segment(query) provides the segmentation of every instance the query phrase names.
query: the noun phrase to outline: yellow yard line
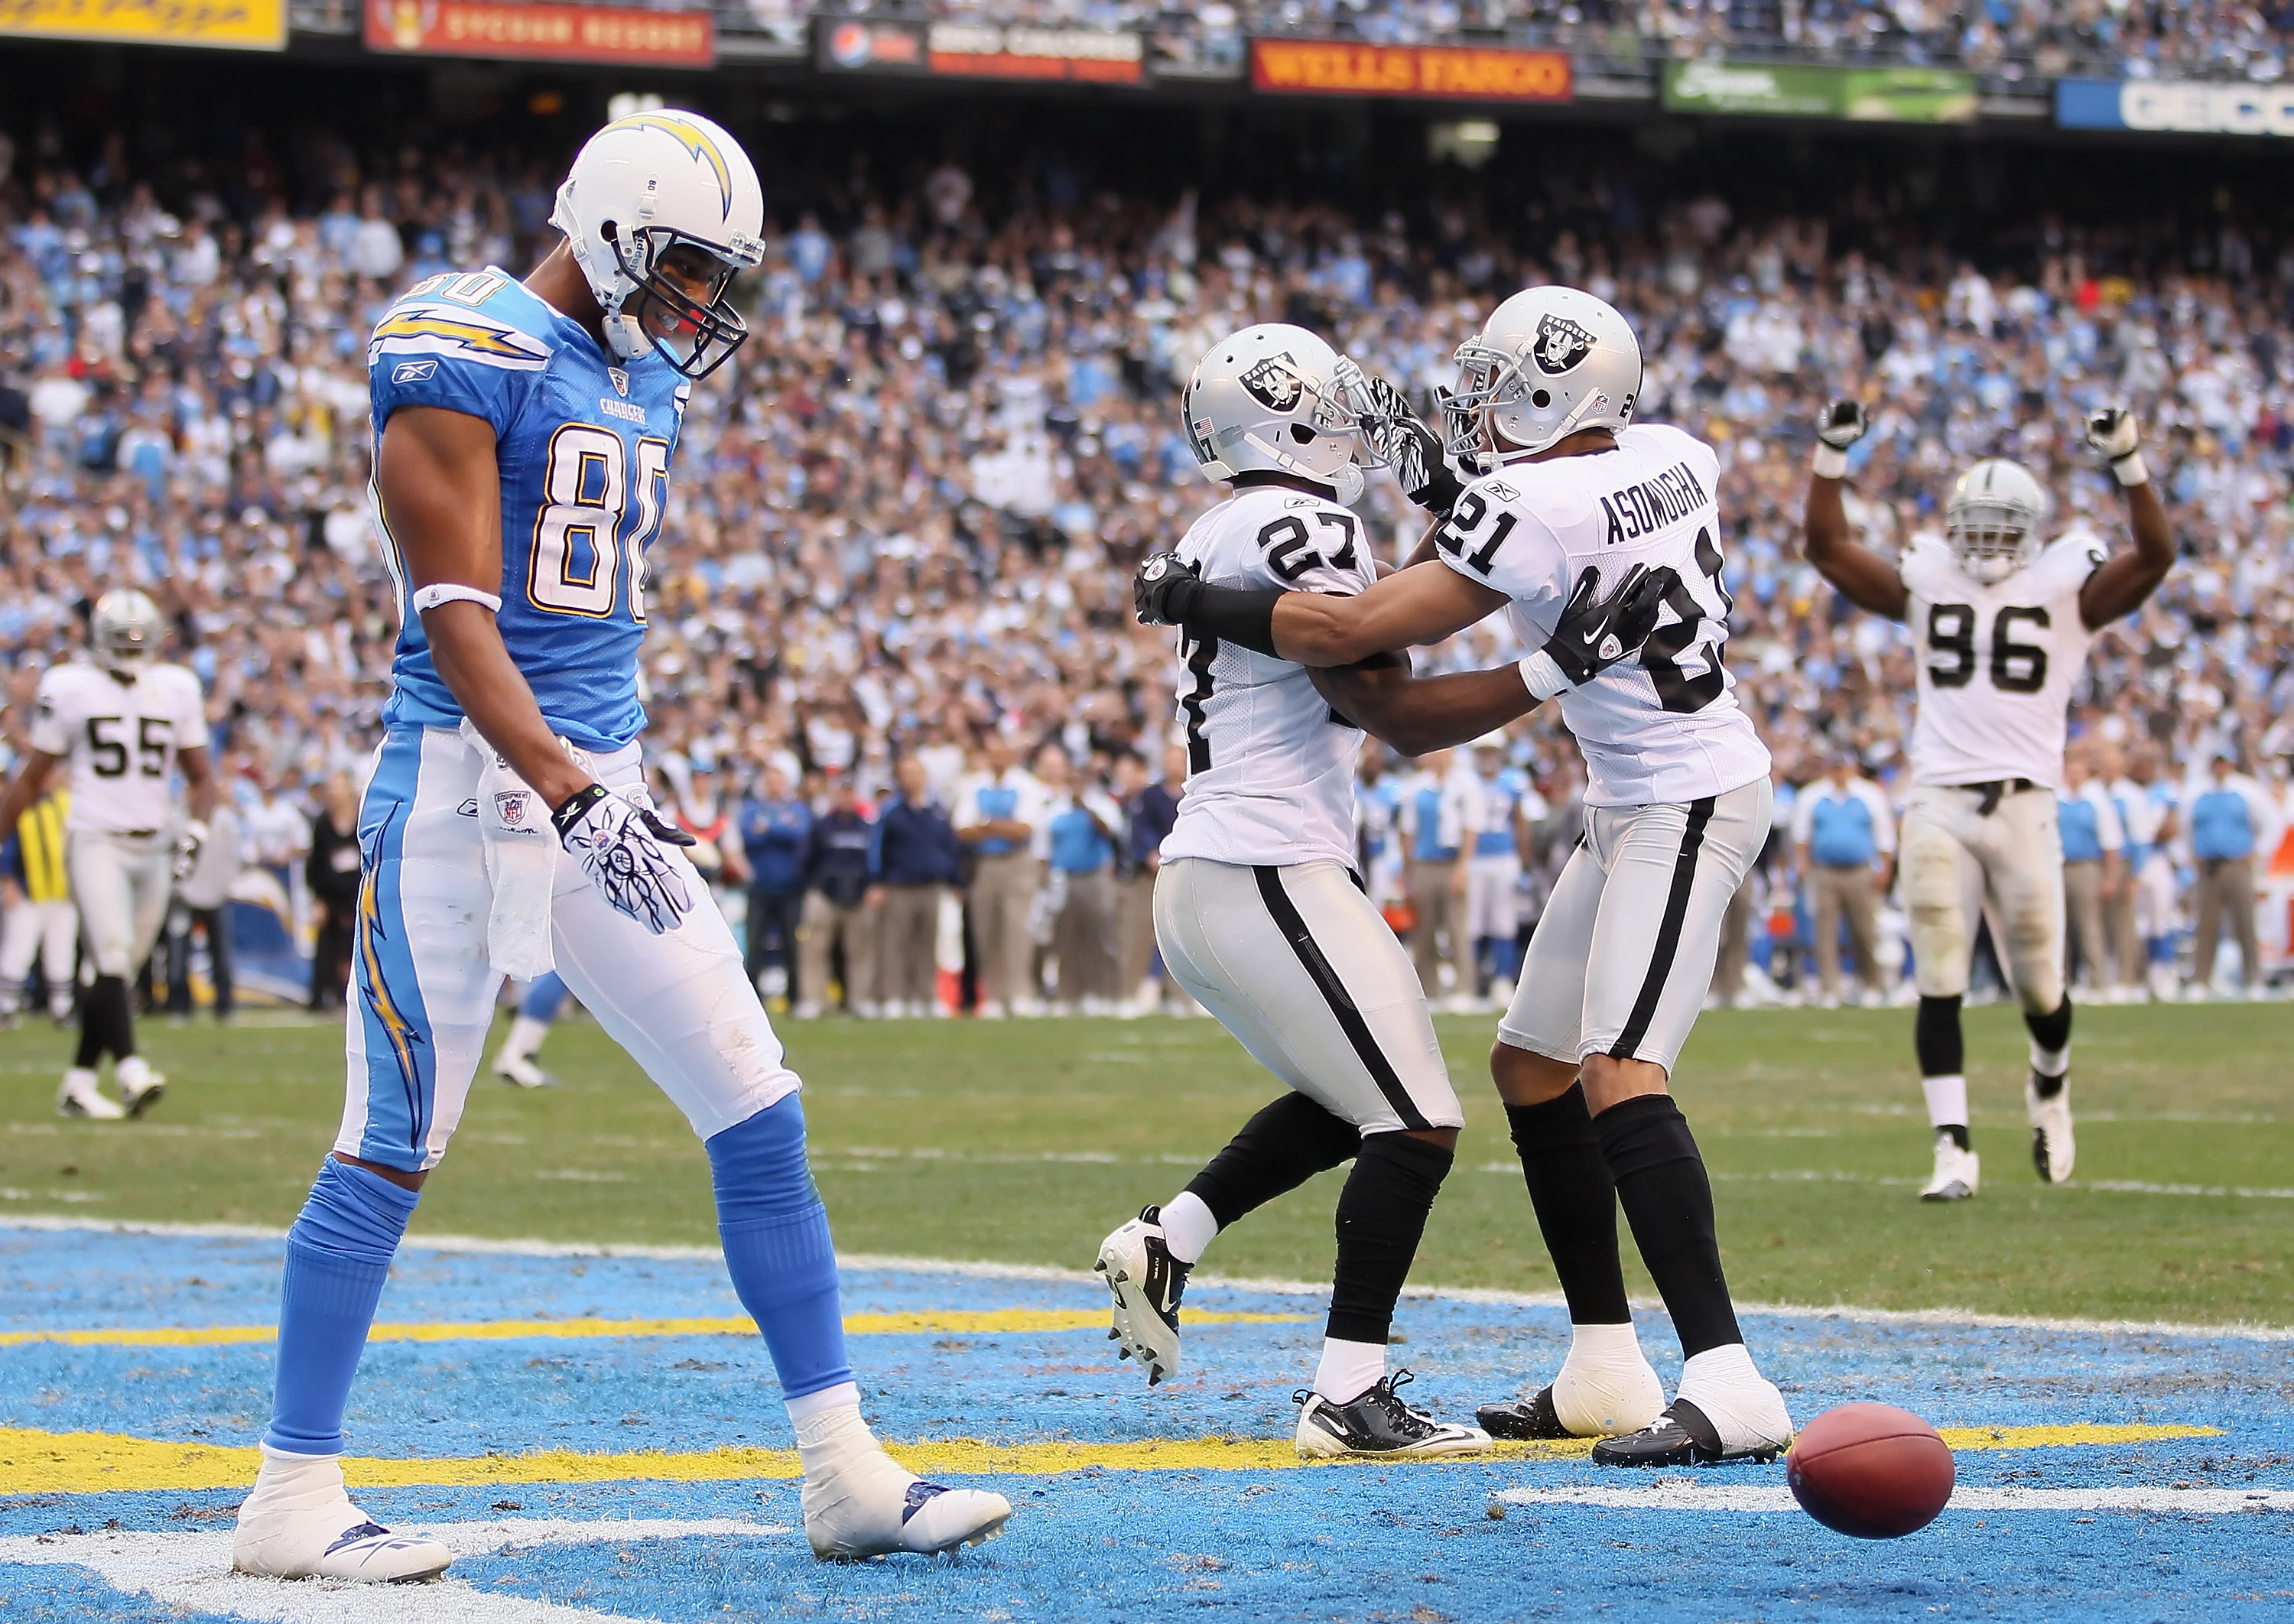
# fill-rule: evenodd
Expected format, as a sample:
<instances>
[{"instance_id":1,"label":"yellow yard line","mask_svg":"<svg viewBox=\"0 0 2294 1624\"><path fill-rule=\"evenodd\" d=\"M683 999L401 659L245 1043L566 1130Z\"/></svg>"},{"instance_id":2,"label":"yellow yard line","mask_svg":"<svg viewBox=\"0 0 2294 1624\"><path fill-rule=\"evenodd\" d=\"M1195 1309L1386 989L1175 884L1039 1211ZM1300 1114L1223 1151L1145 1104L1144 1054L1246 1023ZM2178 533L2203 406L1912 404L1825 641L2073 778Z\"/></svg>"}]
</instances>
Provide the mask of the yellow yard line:
<instances>
[{"instance_id":1,"label":"yellow yard line","mask_svg":"<svg viewBox=\"0 0 2294 1624\"><path fill-rule=\"evenodd\" d=\"M755 1323L746 1316L631 1320L580 1319L375 1324L368 1340L378 1343L647 1337L757 1334ZM848 1335L1026 1333L1103 1329L1109 1325L1107 1311L957 1311L847 1315L843 1328ZM211 1327L100 1328L0 1332L0 1347L47 1344L77 1346L201 1347L267 1343L276 1339L274 1328L259 1326ZM1189 1314L1188 1325L1304 1323L1312 1316L1249 1313Z\"/></svg>"},{"instance_id":2,"label":"yellow yard line","mask_svg":"<svg viewBox=\"0 0 2294 1624\"><path fill-rule=\"evenodd\" d=\"M258 1462L256 1449L150 1440L118 1434L0 1429L0 1495L152 1490L176 1492L244 1488L252 1482ZM696 1451L588 1454L559 1450L453 1458L346 1458L345 1476L354 1489L416 1486L456 1487L631 1481L695 1482L796 1478L801 1471L794 1450L727 1447ZM1421 1462L1306 1463L1286 1439L1207 1439L996 1445L963 1438L891 1444L892 1452L914 1471L934 1475L1049 1475L1092 1467L1118 1471L1202 1470L1269 1472L1317 1465L1426 1465ZM2138 1442L2219 1435L2220 1428L2165 1425L2056 1425L1945 1431L1954 1449L1994 1450ZM1557 1443L1500 1445L1482 1459L1534 1461L1583 1458L1591 1447L1589 1440Z\"/></svg>"}]
</instances>

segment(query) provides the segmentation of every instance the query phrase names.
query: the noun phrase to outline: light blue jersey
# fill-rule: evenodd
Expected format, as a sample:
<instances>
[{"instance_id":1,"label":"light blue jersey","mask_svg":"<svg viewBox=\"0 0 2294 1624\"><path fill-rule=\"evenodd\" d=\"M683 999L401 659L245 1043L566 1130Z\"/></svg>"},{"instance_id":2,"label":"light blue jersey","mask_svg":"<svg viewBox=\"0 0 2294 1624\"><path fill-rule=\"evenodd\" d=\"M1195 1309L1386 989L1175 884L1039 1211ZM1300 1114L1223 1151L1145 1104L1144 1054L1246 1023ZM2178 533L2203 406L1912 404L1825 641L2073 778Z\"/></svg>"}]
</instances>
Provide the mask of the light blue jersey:
<instances>
[{"instance_id":1,"label":"light blue jersey","mask_svg":"<svg viewBox=\"0 0 2294 1624\"><path fill-rule=\"evenodd\" d=\"M636 739L647 722L637 686L647 549L658 537L665 508L667 474L691 383L655 353L618 366L580 324L545 304L504 271L433 276L403 295L375 330L368 352L376 447L392 412L404 406L436 407L486 419L497 434L502 507L503 572L498 623L506 646L553 729L585 749L611 751ZM404 566L378 494L375 508L403 614L385 722L393 725L457 726L462 710L438 674L419 616L411 611Z\"/></svg>"}]
</instances>

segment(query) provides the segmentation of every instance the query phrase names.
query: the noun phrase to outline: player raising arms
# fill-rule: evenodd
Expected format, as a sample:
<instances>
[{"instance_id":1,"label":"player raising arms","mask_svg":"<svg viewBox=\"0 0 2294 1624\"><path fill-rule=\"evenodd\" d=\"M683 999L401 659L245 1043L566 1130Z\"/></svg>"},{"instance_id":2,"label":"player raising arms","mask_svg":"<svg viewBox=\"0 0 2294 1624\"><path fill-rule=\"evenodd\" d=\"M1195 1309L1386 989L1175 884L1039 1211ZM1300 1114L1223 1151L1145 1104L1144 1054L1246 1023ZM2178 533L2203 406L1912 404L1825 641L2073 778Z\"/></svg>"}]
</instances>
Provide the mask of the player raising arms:
<instances>
[{"instance_id":1,"label":"player raising arms","mask_svg":"<svg viewBox=\"0 0 2294 1624\"><path fill-rule=\"evenodd\" d=\"M78 1052L56 1095L60 1114L102 1120L141 1115L162 1095L167 1079L136 1052L129 982L150 954L167 914L171 882L191 871L216 800L199 685L189 668L154 661L165 629L158 608L145 593L123 588L102 595L89 618L92 662L53 666L40 680L26 762L0 800L0 830L14 829L19 816L43 794L58 763L69 762L70 808L66 822L67 872L94 980L80 995ZM99 1092L97 1068L106 1052L114 1056L118 1104ZM178 828L173 780L179 767L188 790L189 820Z\"/></svg>"},{"instance_id":2,"label":"player raising arms","mask_svg":"<svg viewBox=\"0 0 2294 1624\"><path fill-rule=\"evenodd\" d=\"M1169 972L1292 1091L1258 1112L1183 1192L1109 1236L1098 1258L1114 1296L1115 1335L1158 1382L1180 1365L1179 1303L1187 1275L1219 1230L1318 1173L1354 1161L1338 1203L1336 1272L1322 1352L1296 1433L1301 1454L1458 1455L1486 1448L1486 1433L1435 1420L1400 1398L1385 1358L1394 1311L1435 1198L1451 1166L1461 1117L1413 965L1354 874L1354 768L1363 734L1319 694L1307 671L1265 646L1188 632L1178 701L1189 770L1175 825L1163 842L1153 900L1156 933ZM1300 327L1265 324L1230 335L1204 356L1183 394L1183 413L1199 461L1236 492L1142 568L1144 583L1210 581L1240 588L1355 595L1378 574L1349 501L1361 491L1356 435L1330 345ZM1534 702L1511 666L1413 684L1403 742L1412 753L1480 735Z\"/></svg>"},{"instance_id":3,"label":"player raising arms","mask_svg":"<svg viewBox=\"0 0 2294 1624\"><path fill-rule=\"evenodd\" d=\"M1621 313L1577 289L1542 287L1513 296L1460 350L1445 451L1483 472L1467 483L1410 566L1356 596L1219 589L1186 581L1146 593L1145 617L1313 667L1335 667L1447 637L1504 608L1525 643L1544 646L1519 668L1529 694L1556 698L1588 761L1587 835L1557 881L1493 1051L1492 1064L1542 1232L1571 1306L1574 1344L1557 1379L1525 1403L1484 1407L1483 1425L1511 1437L1607 1434L1593 1453L1605 1465L1673 1465L1776 1455L1793 1432L1780 1393L1759 1374L1744 1344L1720 1267L1710 1186L1696 1142L1668 1092L1669 1074L1706 995L1725 908L1769 830L1769 756L1730 693L1715 453L1679 429L1630 426L1642 377L1639 343ZM1671 1407L1635 1338L1617 1254L1615 1214L1621 1201L1680 1338L1688 1364ZM1364 379L1380 445L1430 439L1390 386ZM1341 710L1371 720L1377 691L1415 686L1392 668L1331 680ZM1420 451L1403 488L1440 508L1443 479ZM1623 613L1647 596L1662 607L1644 646ZM1577 619L1598 601L1617 603L1620 613Z\"/></svg>"},{"instance_id":4,"label":"player raising arms","mask_svg":"<svg viewBox=\"0 0 2294 1624\"><path fill-rule=\"evenodd\" d=\"M2025 1101L2038 1177L2056 1183L2071 1176L2075 1147L2066 1081L2072 1015L2064 971L2065 904L2055 790L2062 777L2067 706L2096 631L2142 606L2169 570L2176 549L2167 514L2144 467L2135 418L2116 407L2093 412L2085 425L2087 444L2108 461L2124 493L2135 547L2114 555L2091 532L2044 539L2054 504L2030 473L2007 459L1983 459L1957 477L1946 505L1943 540L1918 540L1895 562L1852 540L1843 499L1848 450L1868 427L1862 405L1835 400L1823 414L1805 510L1807 560L1858 607L1908 623L1919 647L1916 708L1910 754L1914 784L1899 832L1901 877L1920 999L1914 1037L1935 1141L1932 1176L1919 1196L1932 1202L1968 1198L1979 1190L1979 1159L1970 1145L1961 1020L1979 910L1988 916L2031 1038Z\"/></svg>"},{"instance_id":5,"label":"player raising arms","mask_svg":"<svg viewBox=\"0 0 2294 1624\"><path fill-rule=\"evenodd\" d=\"M551 967L685 1114L707 1147L728 1273L769 1346L798 1440L806 1534L822 1557L939 1551L990 1536L1010 1514L1003 1497L922 1483L886 1456L864 1423L845 1351L830 1229L809 1173L798 1089L719 910L643 791L638 672L647 556L665 514L667 473L691 383L723 361L746 336L727 297L733 274L761 259L762 196L746 153L708 119L669 110L618 119L583 146L551 216L565 239L523 284L499 269L433 277L400 298L370 343L377 514L404 604L385 733L358 821L365 870L356 928L344 1125L288 1242L274 1401L256 1486L240 1509L232 1554L243 1572L399 1581L443 1571L445 1547L377 1528L346 1498L339 1461L344 1409L395 1249L464 1108L505 969L530 978Z\"/></svg>"}]
</instances>

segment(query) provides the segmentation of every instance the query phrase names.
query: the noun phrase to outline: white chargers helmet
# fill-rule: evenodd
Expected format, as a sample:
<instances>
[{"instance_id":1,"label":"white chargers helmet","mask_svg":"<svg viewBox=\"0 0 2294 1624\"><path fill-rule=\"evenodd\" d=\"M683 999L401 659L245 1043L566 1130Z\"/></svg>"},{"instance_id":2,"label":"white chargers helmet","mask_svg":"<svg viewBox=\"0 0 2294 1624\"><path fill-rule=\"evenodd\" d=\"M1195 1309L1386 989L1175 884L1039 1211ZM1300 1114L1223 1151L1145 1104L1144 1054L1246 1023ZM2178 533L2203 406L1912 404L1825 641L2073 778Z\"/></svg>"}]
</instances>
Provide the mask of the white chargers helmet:
<instances>
[{"instance_id":1,"label":"white chargers helmet","mask_svg":"<svg viewBox=\"0 0 2294 1624\"><path fill-rule=\"evenodd\" d=\"M687 377L701 378L723 362L747 337L746 325L727 300L733 274L762 262L763 197L753 166L740 144L714 122L689 111L658 109L610 123L585 142L557 198L550 223L564 234L605 314L603 328L614 355L626 361L654 347ZM660 274L663 260L681 248L700 250L709 260L706 298L697 299Z\"/></svg>"},{"instance_id":2,"label":"white chargers helmet","mask_svg":"<svg viewBox=\"0 0 2294 1624\"><path fill-rule=\"evenodd\" d=\"M1956 480L1945 508L1945 537L1963 571L1976 581L1989 585L2003 581L2036 560L2044 546L2044 532L2054 509L2052 500L2040 483L2022 466L2006 459L1988 459L1973 465Z\"/></svg>"},{"instance_id":3,"label":"white chargers helmet","mask_svg":"<svg viewBox=\"0 0 2294 1624\"><path fill-rule=\"evenodd\" d=\"M1525 289L1499 304L1479 334L1461 344L1452 359L1459 370L1457 389L1445 404L1445 448L1451 455L1484 468L1544 451L1573 432L1594 428L1621 429L1629 424L1642 385L1643 362L1637 337L1623 315L1607 302L1578 289L1552 286Z\"/></svg>"},{"instance_id":4,"label":"white chargers helmet","mask_svg":"<svg viewBox=\"0 0 2294 1624\"><path fill-rule=\"evenodd\" d=\"M115 672L134 673L155 655L164 634L164 623L158 607L147 595L133 589L118 589L106 593L95 603L90 621L90 640L93 655L97 664Z\"/></svg>"},{"instance_id":5,"label":"white chargers helmet","mask_svg":"<svg viewBox=\"0 0 2294 1624\"><path fill-rule=\"evenodd\" d=\"M1363 475L1354 458L1356 418L1335 377L1339 356L1327 342L1304 328L1279 323L1251 326L1221 339L1201 359L1182 394L1182 410L1193 451L1208 475L1225 482L1249 472L1278 472L1335 488L1340 503L1350 503L1360 496Z\"/></svg>"}]
</instances>

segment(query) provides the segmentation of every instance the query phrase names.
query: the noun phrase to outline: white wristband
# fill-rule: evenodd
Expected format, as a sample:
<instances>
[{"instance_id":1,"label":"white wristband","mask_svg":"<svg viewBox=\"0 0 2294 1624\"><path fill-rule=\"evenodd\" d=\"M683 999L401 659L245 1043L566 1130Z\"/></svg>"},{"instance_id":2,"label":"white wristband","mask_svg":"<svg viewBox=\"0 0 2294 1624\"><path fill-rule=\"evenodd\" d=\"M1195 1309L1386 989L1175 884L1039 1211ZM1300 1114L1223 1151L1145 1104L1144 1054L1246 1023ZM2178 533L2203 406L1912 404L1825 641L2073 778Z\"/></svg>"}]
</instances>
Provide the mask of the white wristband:
<instances>
[{"instance_id":1,"label":"white wristband","mask_svg":"<svg viewBox=\"0 0 2294 1624\"><path fill-rule=\"evenodd\" d=\"M463 601L475 603L499 615L503 600L497 595L473 587L450 582L437 582L417 589L411 597L411 607L418 615L450 602Z\"/></svg>"},{"instance_id":2,"label":"white wristband","mask_svg":"<svg viewBox=\"0 0 2294 1624\"><path fill-rule=\"evenodd\" d=\"M1541 650L1519 661L1517 668L1528 691L1542 702L1574 686L1550 655Z\"/></svg>"},{"instance_id":3,"label":"white wristband","mask_svg":"<svg viewBox=\"0 0 2294 1624\"><path fill-rule=\"evenodd\" d=\"M2122 487L2131 488L2147 483L2150 475L2139 449L2112 461L2111 465L2113 474Z\"/></svg>"},{"instance_id":4,"label":"white wristband","mask_svg":"<svg viewBox=\"0 0 2294 1624\"><path fill-rule=\"evenodd\" d=\"M1848 470L1848 456L1845 450L1819 440L1815 450L1812 465L1813 472L1817 476L1832 479L1843 479Z\"/></svg>"}]
</instances>

